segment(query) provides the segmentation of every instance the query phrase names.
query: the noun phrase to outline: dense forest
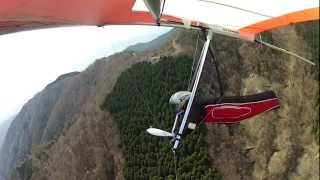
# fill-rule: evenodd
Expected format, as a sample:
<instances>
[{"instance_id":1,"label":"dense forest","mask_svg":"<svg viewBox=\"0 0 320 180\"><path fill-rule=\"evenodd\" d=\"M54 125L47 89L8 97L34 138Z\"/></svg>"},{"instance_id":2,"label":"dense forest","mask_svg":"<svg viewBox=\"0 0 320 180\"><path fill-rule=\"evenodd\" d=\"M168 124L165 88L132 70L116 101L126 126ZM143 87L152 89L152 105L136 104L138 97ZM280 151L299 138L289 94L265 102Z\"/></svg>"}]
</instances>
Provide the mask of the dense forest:
<instances>
[{"instance_id":1,"label":"dense forest","mask_svg":"<svg viewBox=\"0 0 320 180\"><path fill-rule=\"evenodd\" d=\"M192 59L183 56L178 57L161 57L161 61L157 63L142 62L134 65L129 69L121 74L112 92L106 98L102 108L111 112L120 129L121 139L121 147L124 153L125 158L124 175L125 179L175 179L176 174L179 179L221 179L219 173L212 167L205 138L207 130L204 125L201 126L189 136L184 139L183 144L178 153L177 168L177 173L175 171L175 160L170 147L169 139L164 139L147 134L146 129L150 126L164 129L169 131L173 123L175 112L174 107L168 104L169 97L175 92L181 90L185 90L188 85L190 77L190 71L192 64Z\"/></svg>"}]
</instances>

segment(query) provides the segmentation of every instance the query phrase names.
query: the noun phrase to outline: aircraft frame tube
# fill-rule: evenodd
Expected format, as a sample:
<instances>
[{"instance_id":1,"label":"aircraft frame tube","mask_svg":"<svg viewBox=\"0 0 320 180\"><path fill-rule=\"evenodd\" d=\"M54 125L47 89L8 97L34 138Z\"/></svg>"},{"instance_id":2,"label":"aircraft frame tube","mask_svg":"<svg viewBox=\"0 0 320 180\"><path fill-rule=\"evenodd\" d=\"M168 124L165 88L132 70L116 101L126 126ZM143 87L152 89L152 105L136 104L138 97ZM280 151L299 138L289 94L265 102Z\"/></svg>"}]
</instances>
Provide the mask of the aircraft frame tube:
<instances>
[{"instance_id":1,"label":"aircraft frame tube","mask_svg":"<svg viewBox=\"0 0 320 180\"><path fill-rule=\"evenodd\" d=\"M181 135L183 132L186 125L187 119L189 115L190 110L194 99L198 84L200 80L201 75L206 57L208 50L212 37L212 32L208 30L207 39L203 47L203 48L200 59L200 64L199 68L197 72L196 78L194 83L193 86L189 101L188 102L183 118L179 131L178 135L175 136L175 139L173 147L173 151L174 151L178 148L181 137Z\"/></svg>"},{"instance_id":2,"label":"aircraft frame tube","mask_svg":"<svg viewBox=\"0 0 320 180\"><path fill-rule=\"evenodd\" d=\"M315 63L310 60L303 57L295 53L290 51L276 46L260 40L255 40L255 42L256 42L263 45L275 50L279 51L286 54L290 55L299 59L303 61L312 65L315 65Z\"/></svg>"},{"instance_id":3,"label":"aircraft frame tube","mask_svg":"<svg viewBox=\"0 0 320 180\"><path fill-rule=\"evenodd\" d=\"M172 128L172 131L171 131L174 136L174 131L176 127L176 124L181 113L183 113L183 111L181 111L177 113L175 119L174 124Z\"/></svg>"}]
</instances>

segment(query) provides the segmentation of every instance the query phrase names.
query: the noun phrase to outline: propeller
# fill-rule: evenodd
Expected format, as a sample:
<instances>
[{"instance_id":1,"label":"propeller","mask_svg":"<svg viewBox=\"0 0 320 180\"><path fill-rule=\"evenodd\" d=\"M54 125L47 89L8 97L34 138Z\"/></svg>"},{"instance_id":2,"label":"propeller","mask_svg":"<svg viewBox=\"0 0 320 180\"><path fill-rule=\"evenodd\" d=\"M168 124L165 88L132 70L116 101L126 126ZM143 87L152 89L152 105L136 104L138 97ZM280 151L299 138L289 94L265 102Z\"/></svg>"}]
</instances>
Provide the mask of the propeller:
<instances>
[{"instance_id":1,"label":"propeller","mask_svg":"<svg viewBox=\"0 0 320 180\"><path fill-rule=\"evenodd\" d=\"M148 128L146 131L150 134L155 136L164 137L171 137L174 135L171 133L160 129L154 128Z\"/></svg>"}]
</instances>

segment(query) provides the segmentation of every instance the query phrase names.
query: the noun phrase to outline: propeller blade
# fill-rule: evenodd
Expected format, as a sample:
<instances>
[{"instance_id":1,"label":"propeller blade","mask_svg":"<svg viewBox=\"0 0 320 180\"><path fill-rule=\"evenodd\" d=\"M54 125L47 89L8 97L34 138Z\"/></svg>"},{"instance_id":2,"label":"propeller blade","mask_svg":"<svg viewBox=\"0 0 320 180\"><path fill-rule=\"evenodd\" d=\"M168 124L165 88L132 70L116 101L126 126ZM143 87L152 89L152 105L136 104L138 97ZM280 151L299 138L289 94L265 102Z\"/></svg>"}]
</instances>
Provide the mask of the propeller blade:
<instances>
[{"instance_id":1,"label":"propeller blade","mask_svg":"<svg viewBox=\"0 0 320 180\"><path fill-rule=\"evenodd\" d=\"M148 128L146 131L150 134L155 136L164 137L171 137L173 136L172 133L159 129L155 128Z\"/></svg>"}]
</instances>

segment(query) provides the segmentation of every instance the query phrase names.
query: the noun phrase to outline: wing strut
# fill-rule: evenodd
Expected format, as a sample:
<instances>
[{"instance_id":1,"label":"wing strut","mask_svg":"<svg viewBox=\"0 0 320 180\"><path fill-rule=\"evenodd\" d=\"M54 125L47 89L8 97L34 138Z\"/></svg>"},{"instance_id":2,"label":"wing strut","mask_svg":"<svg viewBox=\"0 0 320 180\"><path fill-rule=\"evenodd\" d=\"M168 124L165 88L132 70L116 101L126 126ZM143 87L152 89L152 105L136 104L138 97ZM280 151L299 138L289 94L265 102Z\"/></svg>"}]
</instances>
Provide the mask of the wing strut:
<instances>
[{"instance_id":1,"label":"wing strut","mask_svg":"<svg viewBox=\"0 0 320 180\"><path fill-rule=\"evenodd\" d=\"M254 41L260 44L268 47L272 49L277 50L284 53L295 57L303 61L312 65L315 65L315 63L297 54L290 51L276 46L269 43L265 42L261 40L257 40L257 39Z\"/></svg>"},{"instance_id":2,"label":"wing strut","mask_svg":"<svg viewBox=\"0 0 320 180\"><path fill-rule=\"evenodd\" d=\"M187 120L189 115L192 104L196 93L198 84L200 80L201 75L206 57L208 50L212 37L212 32L208 30L207 39L203 47L200 58L200 62L199 67L196 73L196 78L194 83L193 86L189 100L183 117L178 133L179 134L174 135L174 142L172 150L175 152L175 151L179 146L181 140L181 136L186 127Z\"/></svg>"}]
</instances>

